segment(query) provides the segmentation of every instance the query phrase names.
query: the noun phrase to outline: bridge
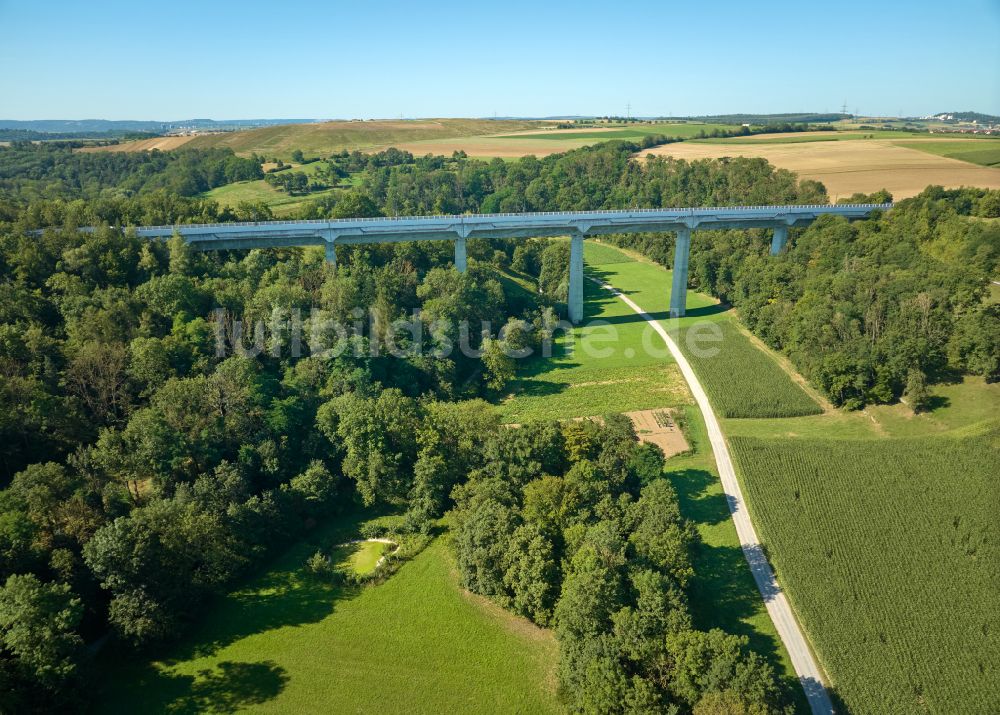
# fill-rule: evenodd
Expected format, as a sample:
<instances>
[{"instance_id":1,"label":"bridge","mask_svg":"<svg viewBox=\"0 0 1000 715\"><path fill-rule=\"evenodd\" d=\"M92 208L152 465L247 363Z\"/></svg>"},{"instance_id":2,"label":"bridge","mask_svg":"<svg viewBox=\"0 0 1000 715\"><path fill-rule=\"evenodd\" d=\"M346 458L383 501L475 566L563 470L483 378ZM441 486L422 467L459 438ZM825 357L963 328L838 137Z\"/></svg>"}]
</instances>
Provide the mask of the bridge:
<instances>
[{"instance_id":1,"label":"bridge","mask_svg":"<svg viewBox=\"0 0 1000 715\"><path fill-rule=\"evenodd\" d=\"M866 218L874 212L890 209L893 204L858 204L854 205L794 205L735 207L650 209L424 216L412 217L276 221L140 227L134 229L138 236L154 239L170 238L176 232L197 250L244 249L320 245L325 246L327 260L336 264L337 246L408 241L454 241L456 269L464 273L467 267L466 243L468 239L517 238L567 236L571 237L568 309L570 320L577 324L583 319L583 241L585 237L605 234L673 231L677 236L674 261L670 311L672 317L684 316L691 234L695 230L763 228L773 230L771 254L777 255L786 244L789 228L807 226L826 213L854 220Z\"/></svg>"}]
</instances>

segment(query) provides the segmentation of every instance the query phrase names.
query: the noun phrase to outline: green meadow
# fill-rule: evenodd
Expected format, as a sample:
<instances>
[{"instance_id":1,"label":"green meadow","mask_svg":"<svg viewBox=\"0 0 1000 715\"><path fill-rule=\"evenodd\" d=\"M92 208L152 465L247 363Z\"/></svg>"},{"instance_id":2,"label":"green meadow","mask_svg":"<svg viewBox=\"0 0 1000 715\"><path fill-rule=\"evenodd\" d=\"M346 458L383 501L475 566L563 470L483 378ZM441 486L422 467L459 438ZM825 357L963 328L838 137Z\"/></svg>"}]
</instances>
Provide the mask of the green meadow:
<instances>
[{"instance_id":1,"label":"green meadow","mask_svg":"<svg viewBox=\"0 0 1000 715\"><path fill-rule=\"evenodd\" d=\"M235 207L241 203L263 203L269 206L277 217L291 216L300 208L313 200L333 194L342 188L351 185L351 178L341 180L340 185L321 191L300 195L291 195L268 184L263 180L243 181L217 187L200 195L204 198L214 200L225 206ZM312 176L324 163L319 161L300 165L294 165L288 171L300 172Z\"/></svg>"},{"instance_id":2,"label":"green meadow","mask_svg":"<svg viewBox=\"0 0 1000 715\"><path fill-rule=\"evenodd\" d=\"M461 590L446 535L441 536L382 584L361 587L332 585L308 574L303 563L316 548L315 542L295 545L266 572L218 601L185 641L150 662L117 662L106 682L99 711L110 713L163 712L180 713L221 712L300 713L304 712L405 713L475 712L490 713L560 713L554 688L558 649L552 634ZM362 549L361 553L370 561L375 554Z\"/></svg>"}]
</instances>

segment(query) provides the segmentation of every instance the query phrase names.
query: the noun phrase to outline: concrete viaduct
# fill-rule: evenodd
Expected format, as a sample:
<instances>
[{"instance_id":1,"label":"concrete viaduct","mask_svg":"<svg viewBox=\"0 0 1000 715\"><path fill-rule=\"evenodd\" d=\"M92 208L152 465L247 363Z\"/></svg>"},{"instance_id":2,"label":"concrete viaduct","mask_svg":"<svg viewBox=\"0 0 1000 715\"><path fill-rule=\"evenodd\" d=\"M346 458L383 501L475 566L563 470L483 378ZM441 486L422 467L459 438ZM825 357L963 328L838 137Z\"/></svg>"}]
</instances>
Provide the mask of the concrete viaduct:
<instances>
[{"instance_id":1,"label":"concrete viaduct","mask_svg":"<svg viewBox=\"0 0 1000 715\"><path fill-rule=\"evenodd\" d=\"M463 273L467 267L466 239L517 238L568 236L571 240L568 309L570 320L577 324L583 319L583 241L585 237L605 234L674 231L677 237L675 251L670 309L671 317L684 316L691 234L695 230L763 228L773 230L771 255L779 253L786 243L789 228L809 225L821 215L832 214L855 220L867 217L873 212L890 209L892 204L866 204L862 205L801 205L584 211L317 220L278 221L243 223L185 224L174 226L141 227L134 229L139 237L164 239L177 233L197 250L243 249L319 245L325 246L327 260L336 263L336 246L409 241L454 241L456 268Z\"/></svg>"}]
</instances>

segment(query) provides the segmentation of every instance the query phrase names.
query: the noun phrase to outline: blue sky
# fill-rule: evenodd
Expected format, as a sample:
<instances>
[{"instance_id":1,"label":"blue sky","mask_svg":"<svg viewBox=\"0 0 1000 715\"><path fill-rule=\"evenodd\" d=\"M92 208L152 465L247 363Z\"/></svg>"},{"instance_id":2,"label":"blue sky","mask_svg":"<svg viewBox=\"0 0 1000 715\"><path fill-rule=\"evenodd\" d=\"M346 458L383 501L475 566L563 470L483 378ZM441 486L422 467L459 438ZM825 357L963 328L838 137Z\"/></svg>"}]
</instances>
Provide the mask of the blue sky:
<instances>
[{"instance_id":1,"label":"blue sky","mask_svg":"<svg viewBox=\"0 0 1000 715\"><path fill-rule=\"evenodd\" d=\"M1000 0L787 2L612 2L503 2L366 1L226 2L175 0L169 3L0 0L0 117L10 119L71 118L145 119L293 117L321 118L595 114L623 114L630 103L633 115L683 115L740 112L838 111L845 99L851 112L912 115L968 109L1000 115Z\"/></svg>"}]
</instances>

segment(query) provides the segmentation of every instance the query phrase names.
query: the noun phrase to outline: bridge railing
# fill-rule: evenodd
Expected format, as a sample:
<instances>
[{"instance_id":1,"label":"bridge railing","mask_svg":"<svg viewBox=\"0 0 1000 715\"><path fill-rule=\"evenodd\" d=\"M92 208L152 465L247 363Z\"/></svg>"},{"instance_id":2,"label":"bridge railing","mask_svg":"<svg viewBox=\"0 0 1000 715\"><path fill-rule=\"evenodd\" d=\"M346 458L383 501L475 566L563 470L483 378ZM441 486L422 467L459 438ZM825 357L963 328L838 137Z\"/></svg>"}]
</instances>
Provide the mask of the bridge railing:
<instances>
[{"instance_id":1,"label":"bridge railing","mask_svg":"<svg viewBox=\"0 0 1000 715\"><path fill-rule=\"evenodd\" d=\"M764 212L780 210L788 212L830 211L858 209L892 209L893 203L878 204L857 204L785 205L705 207L616 209L581 211L511 212L483 214L449 214L331 219L304 219L283 221L279 220L250 222L222 222L198 224L183 224L135 227L147 230L161 230L233 227L238 226L272 226L292 224L307 225L330 225L394 221L445 220L463 221L467 219L486 220L493 218L551 216L579 217L613 215L650 214L654 213L682 215L686 214L741 211Z\"/></svg>"}]
</instances>

